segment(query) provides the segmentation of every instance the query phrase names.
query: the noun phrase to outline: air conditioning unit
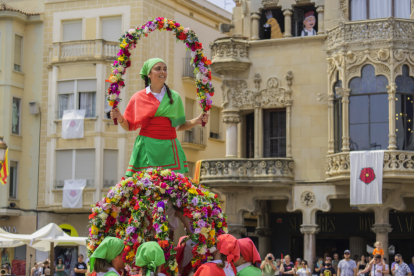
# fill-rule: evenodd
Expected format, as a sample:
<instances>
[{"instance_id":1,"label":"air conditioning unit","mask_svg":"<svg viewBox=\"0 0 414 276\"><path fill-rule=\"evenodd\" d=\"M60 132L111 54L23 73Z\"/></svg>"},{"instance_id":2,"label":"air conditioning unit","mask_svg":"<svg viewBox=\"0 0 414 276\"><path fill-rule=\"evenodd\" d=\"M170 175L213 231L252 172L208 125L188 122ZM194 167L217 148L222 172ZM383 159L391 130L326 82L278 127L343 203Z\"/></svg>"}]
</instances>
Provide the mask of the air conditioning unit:
<instances>
[{"instance_id":1,"label":"air conditioning unit","mask_svg":"<svg viewBox=\"0 0 414 276\"><path fill-rule=\"evenodd\" d=\"M64 180L55 180L54 183L55 187L58 188L63 188L64 186Z\"/></svg>"}]
</instances>

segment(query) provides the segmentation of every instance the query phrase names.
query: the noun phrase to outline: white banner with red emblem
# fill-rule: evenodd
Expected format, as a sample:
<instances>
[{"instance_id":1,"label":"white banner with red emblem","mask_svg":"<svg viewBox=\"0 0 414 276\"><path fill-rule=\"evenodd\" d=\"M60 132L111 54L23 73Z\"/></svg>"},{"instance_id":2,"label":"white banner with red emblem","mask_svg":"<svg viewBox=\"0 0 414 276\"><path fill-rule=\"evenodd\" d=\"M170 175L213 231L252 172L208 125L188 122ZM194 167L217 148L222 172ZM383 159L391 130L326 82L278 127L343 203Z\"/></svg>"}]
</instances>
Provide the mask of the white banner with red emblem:
<instances>
[{"instance_id":1,"label":"white banner with red emblem","mask_svg":"<svg viewBox=\"0 0 414 276\"><path fill-rule=\"evenodd\" d=\"M65 139L79 139L84 137L84 120L86 112L86 110L66 110L63 112L62 125L62 138Z\"/></svg>"},{"instance_id":2,"label":"white banner with red emblem","mask_svg":"<svg viewBox=\"0 0 414 276\"><path fill-rule=\"evenodd\" d=\"M350 154L350 198L350 206L373 205L382 205L382 193L383 171L384 150L379 150L377 151L352 151Z\"/></svg>"},{"instance_id":3,"label":"white banner with red emblem","mask_svg":"<svg viewBox=\"0 0 414 276\"><path fill-rule=\"evenodd\" d=\"M82 208L83 206L83 199L82 194L87 182L86 179L78 179L74 180L65 180L64 184L63 193L62 207L65 208Z\"/></svg>"}]
</instances>

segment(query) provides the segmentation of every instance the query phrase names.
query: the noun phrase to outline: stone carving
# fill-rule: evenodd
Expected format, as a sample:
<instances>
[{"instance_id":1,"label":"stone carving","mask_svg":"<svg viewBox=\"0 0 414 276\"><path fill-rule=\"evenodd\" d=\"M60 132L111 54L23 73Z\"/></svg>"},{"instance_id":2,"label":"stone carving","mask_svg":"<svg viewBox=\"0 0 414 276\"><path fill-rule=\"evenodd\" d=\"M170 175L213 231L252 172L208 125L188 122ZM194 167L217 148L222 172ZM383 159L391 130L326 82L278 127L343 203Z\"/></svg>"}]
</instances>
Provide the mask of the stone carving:
<instances>
[{"instance_id":1,"label":"stone carving","mask_svg":"<svg viewBox=\"0 0 414 276\"><path fill-rule=\"evenodd\" d=\"M267 80L267 88L261 90L257 92L247 89L236 89L232 90L231 98L233 103L233 106L239 108L254 108L260 106L265 108L280 107L290 106L292 104L292 100L290 98L291 89L290 88L292 84L293 75L291 71L288 71L285 77L288 85L288 89L280 87L279 88L280 82L276 77L272 77ZM256 76L255 81L255 85L258 90L261 80L260 76ZM228 96L223 94L223 99Z\"/></svg>"},{"instance_id":2,"label":"stone carving","mask_svg":"<svg viewBox=\"0 0 414 276\"><path fill-rule=\"evenodd\" d=\"M407 151L387 150L384 154L384 166L383 173L385 178L388 173L402 172L407 173L411 173L411 176L414 176L414 152ZM330 176L330 177L334 176L343 175L349 176L350 172L350 158L348 152L339 153L330 155L326 158L326 174Z\"/></svg>"},{"instance_id":3,"label":"stone carving","mask_svg":"<svg viewBox=\"0 0 414 276\"><path fill-rule=\"evenodd\" d=\"M280 0L262 0L262 4L264 7L271 6L277 6L279 1Z\"/></svg>"},{"instance_id":4,"label":"stone carving","mask_svg":"<svg viewBox=\"0 0 414 276\"><path fill-rule=\"evenodd\" d=\"M385 204L388 198L388 195L394 190L387 189L383 189L382 192L382 203Z\"/></svg>"},{"instance_id":5,"label":"stone carving","mask_svg":"<svg viewBox=\"0 0 414 276\"><path fill-rule=\"evenodd\" d=\"M227 107L229 100L229 92L233 98L235 94L236 95L240 95L247 87L247 82L244 80L223 80L221 88L222 88L223 93L222 106L223 108Z\"/></svg>"},{"instance_id":6,"label":"stone carving","mask_svg":"<svg viewBox=\"0 0 414 276\"><path fill-rule=\"evenodd\" d=\"M392 232L392 229L390 224L374 224L372 228L371 229L375 234L379 234L388 235L388 233Z\"/></svg>"},{"instance_id":7,"label":"stone carving","mask_svg":"<svg viewBox=\"0 0 414 276\"><path fill-rule=\"evenodd\" d=\"M218 57L222 58L223 57L246 58L248 57L248 53L247 49L249 44L245 41L231 38L225 41L219 40L210 45L210 47L212 51L212 59L214 59Z\"/></svg>"},{"instance_id":8,"label":"stone carving","mask_svg":"<svg viewBox=\"0 0 414 276\"><path fill-rule=\"evenodd\" d=\"M389 50L387 49L380 49L377 54L378 60L385 61L389 58Z\"/></svg>"},{"instance_id":9,"label":"stone carving","mask_svg":"<svg viewBox=\"0 0 414 276\"><path fill-rule=\"evenodd\" d=\"M401 61L402 61L405 55L403 50L401 49L397 49L399 50L394 51L394 56L396 60Z\"/></svg>"},{"instance_id":10,"label":"stone carving","mask_svg":"<svg viewBox=\"0 0 414 276\"><path fill-rule=\"evenodd\" d=\"M228 231L230 234L243 235L246 233L246 227L245 229L244 225L228 225Z\"/></svg>"},{"instance_id":11,"label":"stone carving","mask_svg":"<svg viewBox=\"0 0 414 276\"><path fill-rule=\"evenodd\" d=\"M348 51L346 55L346 59L347 63L351 64L355 62L357 59L356 55L351 51Z\"/></svg>"},{"instance_id":12,"label":"stone carving","mask_svg":"<svg viewBox=\"0 0 414 276\"><path fill-rule=\"evenodd\" d=\"M242 177L246 179L250 178L255 179L294 179L294 164L293 160L285 158L247 159L233 159L227 158L227 159L212 161L203 161L201 167L201 179L204 180L221 178L228 179L235 177Z\"/></svg>"},{"instance_id":13,"label":"stone carving","mask_svg":"<svg viewBox=\"0 0 414 276\"><path fill-rule=\"evenodd\" d=\"M259 73L255 74L255 76L254 81L256 90L259 91L260 89L261 78Z\"/></svg>"},{"instance_id":14,"label":"stone carving","mask_svg":"<svg viewBox=\"0 0 414 276\"><path fill-rule=\"evenodd\" d=\"M307 206L305 207L310 207L314 205L315 203L315 194L313 192L309 191L306 191L301 194L301 201L302 205Z\"/></svg>"},{"instance_id":15,"label":"stone carving","mask_svg":"<svg viewBox=\"0 0 414 276\"><path fill-rule=\"evenodd\" d=\"M347 21L349 20L348 15L348 0L340 0L340 9L341 9L344 20Z\"/></svg>"},{"instance_id":16,"label":"stone carving","mask_svg":"<svg viewBox=\"0 0 414 276\"><path fill-rule=\"evenodd\" d=\"M236 124L240 123L240 117L238 116L224 116L226 117L222 117L224 118L222 119L224 123L229 124Z\"/></svg>"},{"instance_id":17,"label":"stone carving","mask_svg":"<svg viewBox=\"0 0 414 276\"><path fill-rule=\"evenodd\" d=\"M317 96L317 101L324 101L324 102L328 101L328 94L326 93L318 93Z\"/></svg>"},{"instance_id":18,"label":"stone carving","mask_svg":"<svg viewBox=\"0 0 414 276\"><path fill-rule=\"evenodd\" d=\"M305 234L314 235L318 233L319 233L320 229L318 226L301 226L300 230L302 234Z\"/></svg>"}]
</instances>

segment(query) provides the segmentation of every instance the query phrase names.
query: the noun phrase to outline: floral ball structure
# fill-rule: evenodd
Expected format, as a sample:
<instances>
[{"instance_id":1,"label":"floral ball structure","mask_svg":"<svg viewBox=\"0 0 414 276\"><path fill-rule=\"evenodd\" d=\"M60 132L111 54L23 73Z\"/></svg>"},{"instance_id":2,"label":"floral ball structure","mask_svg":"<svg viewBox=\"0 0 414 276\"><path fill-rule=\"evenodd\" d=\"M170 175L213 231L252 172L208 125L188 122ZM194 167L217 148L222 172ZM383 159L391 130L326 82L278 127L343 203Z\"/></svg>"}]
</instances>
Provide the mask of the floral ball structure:
<instances>
[{"instance_id":1,"label":"floral ball structure","mask_svg":"<svg viewBox=\"0 0 414 276\"><path fill-rule=\"evenodd\" d=\"M157 241L164 251L166 262L164 266L170 275L179 275L175 256L176 252L173 247L173 241L169 239L169 221L166 212L168 208L167 203L175 209L184 211L184 216L190 218L193 234L191 238L193 247L193 257L192 264L195 268L212 259L212 254L216 249L216 241L218 236L227 232L226 216L222 213L217 195L208 191L204 186L194 183L188 178L179 173L168 170L149 168L126 179L122 179L116 186L112 187L106 196L92 207L92 213L89 217L90 221L89 230L89 237L87 242L88 256L92 254L106 236L115 236L124 240L125 248L123 255L123 259L126 265L126 269L129 275L137 275L140 268L135 266L135 254L140 245L152 239ZM151 229L155 229L155 236L151 237Z\"/></svg>"}]
</instances>

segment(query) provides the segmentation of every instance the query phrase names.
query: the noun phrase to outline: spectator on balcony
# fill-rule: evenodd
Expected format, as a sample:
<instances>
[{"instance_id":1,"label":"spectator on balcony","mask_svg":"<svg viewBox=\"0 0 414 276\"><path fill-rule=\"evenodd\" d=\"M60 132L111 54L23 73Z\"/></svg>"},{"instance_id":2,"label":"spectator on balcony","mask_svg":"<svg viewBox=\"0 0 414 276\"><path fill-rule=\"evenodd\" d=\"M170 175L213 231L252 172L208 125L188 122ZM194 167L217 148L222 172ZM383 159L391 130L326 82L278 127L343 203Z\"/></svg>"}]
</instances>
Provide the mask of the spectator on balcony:
<instances>
[{"instance_id":1,"label":"spectator on balcony","mask_svg":"<svg viewBox=\"0 0 414 276\"><path fill-rule=\"evenodd\" d=\"M313 11L310 11L305 14L304 22L303 20L304 29L302 31L301 36L312 36L316 35L316 31L312 28L315 26L316 20L315 16Z\"/></svg>"}]
</instances>

